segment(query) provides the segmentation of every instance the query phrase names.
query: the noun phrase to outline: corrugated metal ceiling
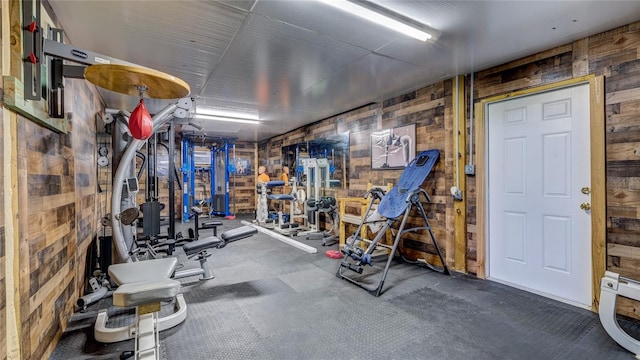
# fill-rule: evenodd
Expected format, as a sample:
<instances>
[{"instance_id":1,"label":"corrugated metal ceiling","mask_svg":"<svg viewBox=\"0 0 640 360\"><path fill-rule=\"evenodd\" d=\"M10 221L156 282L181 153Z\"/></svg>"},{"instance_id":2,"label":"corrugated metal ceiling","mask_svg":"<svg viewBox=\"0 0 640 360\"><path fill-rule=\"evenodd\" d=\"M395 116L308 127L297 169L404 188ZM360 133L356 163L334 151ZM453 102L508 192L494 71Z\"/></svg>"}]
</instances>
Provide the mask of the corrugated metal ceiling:
<instances>
[{"instance_id":1,"label":"corrugated metal ceiling","mask_svg":"<svg viewBox=\"0 0 640 360\"><path fill-rule=\"evenodd\" d=\"M373 2L430 26L440 33L435 40L424 43L401 35L313 0L287 1L140 1L80 1L48 0L72 43L76 46L169 73L185 80L190 86L199 107L213 107L228 111L255 114L264 122L260 126L209 122L201 122L209 135L232 136L242 140L263 140L298 127L368 103L382 100L442 79L499 64L640 19L640 1L409 1L377 0ZM107 91L102 92L108 107L132 109L137 100ZM152 111L161 108L166 102L155 100L146 102Z\"/></svg>"}]
</instances>

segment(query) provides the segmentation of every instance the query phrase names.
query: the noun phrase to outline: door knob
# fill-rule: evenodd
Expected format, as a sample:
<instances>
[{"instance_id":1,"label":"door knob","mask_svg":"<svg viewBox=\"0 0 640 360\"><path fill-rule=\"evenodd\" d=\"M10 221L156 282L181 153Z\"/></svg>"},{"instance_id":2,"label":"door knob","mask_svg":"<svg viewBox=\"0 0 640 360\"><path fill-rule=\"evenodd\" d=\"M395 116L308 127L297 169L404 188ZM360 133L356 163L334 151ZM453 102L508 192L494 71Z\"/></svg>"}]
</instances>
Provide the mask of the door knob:
<instances>
[{"instance_id":1,"label":"door knob","mask_svg":"<svg viewBox=\"0 0 640 360\"><path fill-rule=\"evenodd\" d=\"M588 195L590 192L590 188L588 187L582 187L581 190L582 193Z\"/></svg>"},{"instance_id":2,"label":"door knob","mask_svg":"<svg viewBox=\"0 0 640 360\"><path fill-rule=\"evenodd\" d=\"M591 209L591 205L592 204L585 202L581 204L580 203L580 208L583 210L589 210Z\"/></svg>"}]
</instances>

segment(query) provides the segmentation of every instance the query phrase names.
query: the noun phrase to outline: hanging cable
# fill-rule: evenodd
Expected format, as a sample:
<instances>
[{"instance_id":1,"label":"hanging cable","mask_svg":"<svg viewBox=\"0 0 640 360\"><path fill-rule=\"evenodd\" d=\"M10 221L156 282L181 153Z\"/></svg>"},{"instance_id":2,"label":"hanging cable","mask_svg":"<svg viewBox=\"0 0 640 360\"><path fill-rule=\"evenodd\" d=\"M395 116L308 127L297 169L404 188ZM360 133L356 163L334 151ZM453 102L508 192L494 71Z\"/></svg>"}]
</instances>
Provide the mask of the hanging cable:
<instances>
[{"instance_id":1,"label":"hanging cable","mask_svg":"<svg viewBox=\"0 0 640 360\"><path fill-rule=\"evenodd\" d=\"M474 165L473 158L474 151L473 144L473 136L474 114L474 73L472 70L471 74L470 87L470 119L469 150L470 148L469 165L472 166Z\"/></svg>"}]
</instances>

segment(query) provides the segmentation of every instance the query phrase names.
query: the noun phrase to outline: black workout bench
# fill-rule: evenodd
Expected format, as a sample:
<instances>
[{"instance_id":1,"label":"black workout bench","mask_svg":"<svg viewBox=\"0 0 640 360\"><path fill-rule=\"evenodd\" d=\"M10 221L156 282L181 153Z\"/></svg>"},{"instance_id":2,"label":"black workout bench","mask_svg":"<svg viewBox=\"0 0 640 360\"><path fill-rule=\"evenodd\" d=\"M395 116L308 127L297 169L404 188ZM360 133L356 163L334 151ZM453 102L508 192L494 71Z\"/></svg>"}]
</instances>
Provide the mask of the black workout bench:
<instances>
[{"instance_id":1,"label":"black workout bench","mask_svg":"<svg viewBox=\"0 0 640 360\"><path fill-rule=\"evenodd\" d=\"M199 239L199 230L206 229L213 229L213 236L217 236L217 227L223 225L223 221L216 220L205 222L200 226L199 221L199 217L202 213L202 209L194 205L191 209L194 214L194 238Z\"/></svg>"},{"instance_id":2,"label":"black workout bench","mask_svg":"<svg viewBox=\"0 0 640 360\"><path fill-rule=\"evenodd\" d=\"M219 249L224 247L229 243L251 236L257 233L257 229L251 226L242 226L237 228L226 231L221 234L220 238L216 237L217 236L208 237L184 244L183 247L185 254L189 257L196 255L210 248L217 248Z\"/></svg>"}]
</instances>

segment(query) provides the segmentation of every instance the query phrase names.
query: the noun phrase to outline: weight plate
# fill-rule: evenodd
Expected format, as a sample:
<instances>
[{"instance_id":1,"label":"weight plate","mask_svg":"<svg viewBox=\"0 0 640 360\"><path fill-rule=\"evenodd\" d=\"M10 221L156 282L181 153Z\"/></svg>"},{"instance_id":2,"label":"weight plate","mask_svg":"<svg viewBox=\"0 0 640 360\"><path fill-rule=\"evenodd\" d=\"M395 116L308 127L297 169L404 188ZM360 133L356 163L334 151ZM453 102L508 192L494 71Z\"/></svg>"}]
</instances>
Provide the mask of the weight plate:
<instances>
[{"instance_id":1,"label":"weight plate","mask_svg":"<svg viewBox=\"0 0 640 360\"><path fill-rule=\"evenodd\" d=\"M98 152L100 156L106 156L108 153L108 149L106 147L102 146L100 148L99 146Z\"/></svg>"},{"instance_id":2,"label":"weight plate","mask_svg":"<svg viewBox=\"0 0 640 360\"><path fill-rule=\"evenodd\" d=\"M105 156L100 156L97 161L99 166L103 167L108 165L109 163L109 161L107 157Z\"/></svg>"}]
</instances>

